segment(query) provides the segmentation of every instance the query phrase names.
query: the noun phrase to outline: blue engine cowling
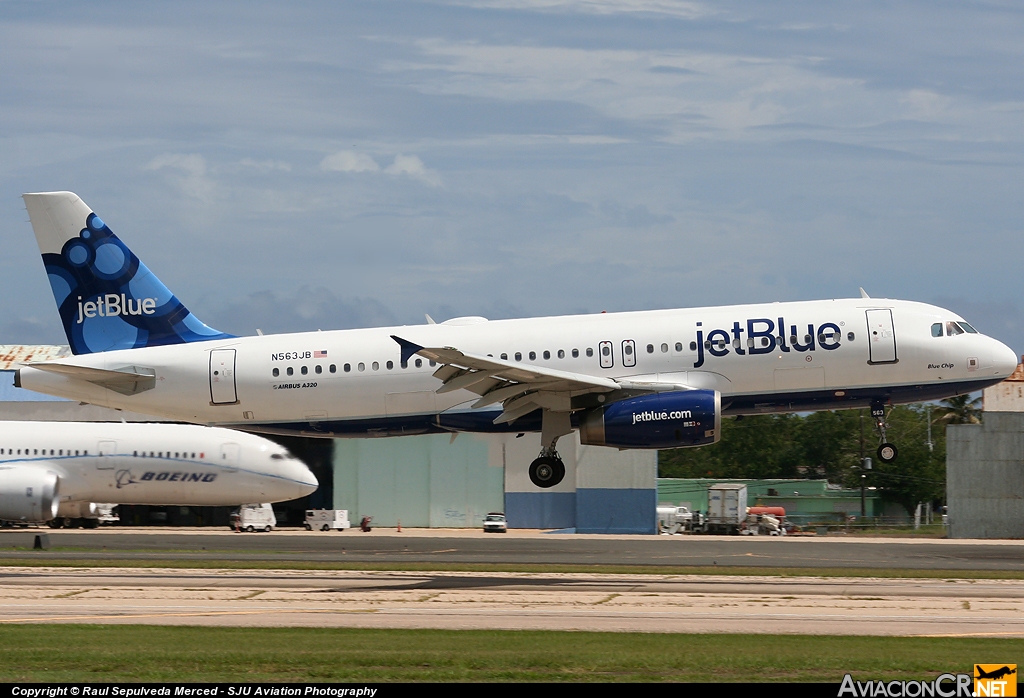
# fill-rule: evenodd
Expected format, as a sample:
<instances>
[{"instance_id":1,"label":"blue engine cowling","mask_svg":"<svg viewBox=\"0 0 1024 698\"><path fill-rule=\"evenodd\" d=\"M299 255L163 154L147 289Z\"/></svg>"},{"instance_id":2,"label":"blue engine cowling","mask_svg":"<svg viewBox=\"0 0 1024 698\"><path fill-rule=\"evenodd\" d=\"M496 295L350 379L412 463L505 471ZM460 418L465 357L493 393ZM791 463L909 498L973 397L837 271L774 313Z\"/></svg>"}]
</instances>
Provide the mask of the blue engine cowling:
<instances>
[{"instance_id":1,"label":"blue engine cowling","mask_svg":"<svg viewBox=\"0 0 1024 698\"><path fill-rule=\"evenodd\" d=\"M717 390L691 390L650 394L620 401L585 412L580 423L580 438L582 444L637 449L675 448L710 444L719 441L721 428L721 396Z\"/></svg>"}]
</instances>

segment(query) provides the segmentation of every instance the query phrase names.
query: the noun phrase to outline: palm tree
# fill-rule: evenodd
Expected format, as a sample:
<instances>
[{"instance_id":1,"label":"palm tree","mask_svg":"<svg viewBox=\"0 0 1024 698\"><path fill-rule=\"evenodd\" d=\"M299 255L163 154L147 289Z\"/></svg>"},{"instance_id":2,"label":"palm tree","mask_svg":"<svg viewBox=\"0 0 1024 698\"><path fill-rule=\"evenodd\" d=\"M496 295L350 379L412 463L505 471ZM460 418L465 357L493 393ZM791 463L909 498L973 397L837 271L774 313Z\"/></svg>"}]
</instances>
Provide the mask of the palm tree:
<instances>
[{"instance_id":1,"label":"palm tree","mask_svg":"<svg viewBox=\"0 0 1024 698\"><path fill-rule=\"evenodd\" d=\"M935 418L934 423L951 424L977 424L981 422L981 396L972 398L968 393L945 399L940 401L940 406L936 411L939 415Z\"/></svg>"}]
</instances>

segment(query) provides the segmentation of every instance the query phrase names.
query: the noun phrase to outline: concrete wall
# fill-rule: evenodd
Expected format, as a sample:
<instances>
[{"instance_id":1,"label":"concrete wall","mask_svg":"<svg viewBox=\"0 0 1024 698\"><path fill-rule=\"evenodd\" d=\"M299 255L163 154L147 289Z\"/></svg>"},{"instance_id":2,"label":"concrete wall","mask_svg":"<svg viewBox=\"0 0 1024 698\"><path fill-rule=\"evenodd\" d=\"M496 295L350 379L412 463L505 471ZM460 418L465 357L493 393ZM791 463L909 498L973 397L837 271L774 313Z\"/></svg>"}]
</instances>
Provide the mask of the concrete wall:
<instances>
[{"instance_id":1,"label":"concrete wall","mask_svg":"<svg viewBox=\"0 0 1024 698\"><path fill-rule=\"evenodd\" d=\"M334 441L334 508L348 510L351 522L356 523L365 515L372 516L374 525L393 527L399 522L406 527L434 527L455 528L480 526L487 512L503 510L503 484L504 478L501 443L491 438L462 433L453 443L448 435L432 435L369 439L338 439Z\"/></svg>"},{"instance_id":2,"label":"concrete wall","mask_svg":"<svg viewBox=\"0 0 1024 698\"><path fill-rule=\"evenodd\" d=\"M983 423L979 425L952 425L947 428L947 498L950 538L1024 538L1024 412L985 412Z\"/></svg>"},{"instance_id":3,"label":"concrete wall","mask_svg":"<svg viewBox=\"0 0 1024 698\"><path fill-rule=\"evenodd\" d=\"M510 528L532 528L555 529L575 528L576 524L576 447L578 440L575 435L563 436L559 442L559 450L567 473L561 483L549 489L540 489L531 482L528 472L529 465L539 454L541 448L540 433L528 433L518 438L514 435L495 437L503 444L505 469L505 513Z\"/></svg>"},{"instance_id":4,"label":"concrete wall","mask_svg":"<svg viewBox=\"0 0 1024 698\"><path fill-rule=\"evenodd\" d=\"M576 530L580 533L628 533L657 534L657 452L644 450L621 451L611 448L579 445L576 450Z\"/></svg>"},{"instance_id":5,"label":"concrete wall","mask_svg":"<svg viewBox=\"0 0 1024 698\"><path fill-rule=\"evenodd\" d=\"M453 443L448 436L417 436L374 439L335 439L334 464L334 508L347 509L354 523L364 515L370 515L377 526L395 526L399 520L405 527L477 527L488 511L504 511L510 528L571 529L591 533L656 533L657 461L656 451L630 451L579 445L578 435L564 436L558 444L567 472L561 484L547 490L538 488L529 480L528 466L540 451L540 434L483 435L461 434Z\"/></svg>"}]
</instances>

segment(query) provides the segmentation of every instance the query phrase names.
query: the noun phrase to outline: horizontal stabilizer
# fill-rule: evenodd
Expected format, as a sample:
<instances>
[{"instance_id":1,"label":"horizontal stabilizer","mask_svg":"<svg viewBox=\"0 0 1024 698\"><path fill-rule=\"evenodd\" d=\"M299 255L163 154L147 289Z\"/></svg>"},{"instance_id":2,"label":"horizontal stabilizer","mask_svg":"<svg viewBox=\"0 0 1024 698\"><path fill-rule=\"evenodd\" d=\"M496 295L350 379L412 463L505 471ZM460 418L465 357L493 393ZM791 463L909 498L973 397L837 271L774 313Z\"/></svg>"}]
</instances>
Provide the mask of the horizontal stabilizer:
<instances>
[{"instance_id":1,"label":"horizontal stabilizer","mask_svg":"<svg viewBox=\"0 0 1024 698\"><path fill-rule=\"evenodd\" d=\"M156 374L155 369L133 366L127 366L116 369L101 369L73 365L62 363L38 363L29 365L28 367L91 383L125 395L131 395L155 388Z\"/></svg>"}]
</instances>

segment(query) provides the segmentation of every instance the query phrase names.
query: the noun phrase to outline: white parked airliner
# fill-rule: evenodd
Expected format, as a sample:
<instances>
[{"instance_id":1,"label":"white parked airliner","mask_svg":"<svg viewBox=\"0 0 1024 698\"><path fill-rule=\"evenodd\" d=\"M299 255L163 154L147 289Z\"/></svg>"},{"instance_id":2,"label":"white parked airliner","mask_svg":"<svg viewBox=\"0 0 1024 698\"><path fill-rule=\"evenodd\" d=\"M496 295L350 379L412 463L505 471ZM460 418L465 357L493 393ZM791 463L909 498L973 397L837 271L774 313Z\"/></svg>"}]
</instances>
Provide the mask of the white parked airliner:
<instances>
[{"instance_id":1,"label":"white parked airliner","mask_svg":"<svg viewBox=\"0 0 1024 698\"><path fill-rule=\"evenodd\" d=\"M286 501L315 492L318 482L307 466L281 446L262 437L233 430L192 425L132 423L0 422L0 521L43 522L59 517L76 520L91 528L98 524L95 503L197 506L235 506L248 503Z\"/></svg>"},{"instance_id":2,"label":"white parked airliner","mask_svg":"<svg viewBox=\"0 0 1024 698\"><path fill-rule=\"evenodd\" d=\"M257 431L322 436L376 436L468 431L541 431L544 450L530 465L531 480L540 487L554 487L565 473L555 448L558 438L579 428L582 443L625 448L676 448L717 442L722 415L871 407L879 430L881 459L894 460L897 448L885 441L885 406L973 392L1003 380L1017 365L1015 353L950 311L917 302L862 298L493 321L471 316L428 325L233 338L207 326L194 317L79 197L67 191L23 195L74 357L34 364L19 371L16 379L23 388L172 419Z\"/></svg>"}]
</instances>

